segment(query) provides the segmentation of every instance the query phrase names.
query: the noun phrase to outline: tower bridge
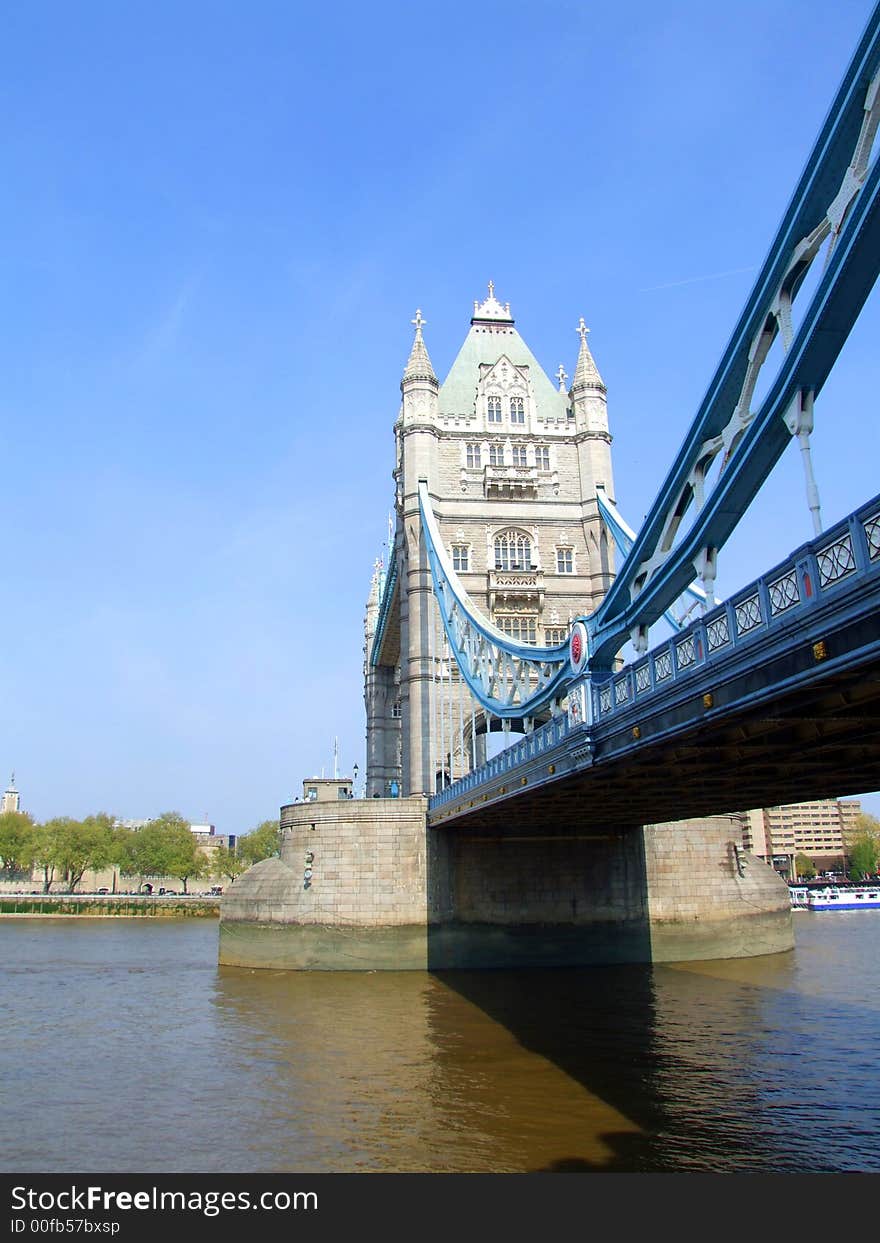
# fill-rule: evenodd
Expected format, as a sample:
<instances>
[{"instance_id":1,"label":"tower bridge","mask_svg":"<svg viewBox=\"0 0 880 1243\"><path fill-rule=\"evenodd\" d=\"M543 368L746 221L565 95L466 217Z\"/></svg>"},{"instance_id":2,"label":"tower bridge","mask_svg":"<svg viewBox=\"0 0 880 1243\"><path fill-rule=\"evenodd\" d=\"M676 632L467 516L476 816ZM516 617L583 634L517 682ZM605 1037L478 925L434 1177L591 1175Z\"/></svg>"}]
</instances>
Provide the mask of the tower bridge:
<instances>
[{"instance_id":1,"label":"tower bridge","mask_svg":"<svg viewBox=\"0 0 880 1243\"><path fill-rule=\"evenodd\" d=\"M386 563L375 568L365 619L366 798L338 804L284 806L282 857L256 865L223 897L221 961L293 967L489 966L732 956L791 948L788 890L771 869L744 854L737 812L749 807L880 787L880 499L856 498L848 519L824 531L809 446L822 388L880 272L880 165L873 152L880 113L880 5L868 23L714 376L639 532L631 531L616 509L608 396L581 318L571 386L562 363L552 379L535 358L491 282L445 380L435 375L418 309L394 429L394 530ZM791 442L800 452L814 538L727 601L715 597L717 566L727 540ZM673 638L652 643L650 630L663 616L672 622ZM812 288L804 281L813 263L822 271ZM488 744L493 733L507 745L495 756Z\"/></svg>"}]
</instances>

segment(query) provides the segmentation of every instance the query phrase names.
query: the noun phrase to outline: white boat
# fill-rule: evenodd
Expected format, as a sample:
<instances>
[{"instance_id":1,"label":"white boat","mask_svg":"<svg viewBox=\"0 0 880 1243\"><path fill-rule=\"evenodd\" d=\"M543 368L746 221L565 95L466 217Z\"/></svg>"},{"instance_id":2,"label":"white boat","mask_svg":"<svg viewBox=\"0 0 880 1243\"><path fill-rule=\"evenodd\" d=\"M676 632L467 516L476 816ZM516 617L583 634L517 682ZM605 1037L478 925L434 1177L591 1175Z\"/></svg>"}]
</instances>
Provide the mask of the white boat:
<instances>
[{"instance_id":1,"label":"white boat","mask_svg":"<svg viewBox=\"0 0 880 1243\"><path fill-rule=\"evenodd\" d=\"M809 888L807 896L807 908L812 911L846 911L872 909L880 911L880 881L860 885L842 886L830 885L819 888Z\"/></svg>"},{"instance_id":2,"label":"white boat","mask_svg":"<svg viewBox=\"0 0 880 1243\"><path fill-rule=\"evenodd\" d=\"M791 906L793 910L808 910L809 887L805 885L793 885L789 885Z\"/></svg>"}]
</instances>

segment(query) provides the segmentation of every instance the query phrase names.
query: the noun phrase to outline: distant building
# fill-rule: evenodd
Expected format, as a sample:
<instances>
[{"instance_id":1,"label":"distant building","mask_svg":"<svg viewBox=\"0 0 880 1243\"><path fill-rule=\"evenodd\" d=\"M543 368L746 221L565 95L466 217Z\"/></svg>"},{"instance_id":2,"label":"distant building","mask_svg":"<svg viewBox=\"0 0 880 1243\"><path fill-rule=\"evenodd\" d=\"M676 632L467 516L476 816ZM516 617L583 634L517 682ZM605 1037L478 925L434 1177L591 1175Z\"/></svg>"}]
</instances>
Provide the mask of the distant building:
<instances>
[{"instance_id":1,"label":"distant building","mask_svg":"<svg viewBox=\"0 0 880 1243\"><path fill-rule=\"evenodd\" d=\"M752 853L764 859L784 875L795 878L794 859L799 853L808 856L817 871L846 871L846 839L862 809L859 800L837 800L829 799L751 810L744 815L744 846Z\"/></svg>"},{"instance_id":2,"label":"distant building","mask_svg":"<svg viewBox=\"0 0 880 1243\"><path fill-rule=\"evenodd\" d=\"M217 834L215 825L208 823L190 823L189 827L198 844L205 852L209 852L221 846L225 846L230 849L234 849L237 839L236 834ZM144 819L118 819L114 820L114 826L134 830L138 830L153 822L153 817Z\"/></svg>"},{"instance_id":3,"label":"distant building","mask_svg":"<svg viewBox=\"0 0 880 1243\"><path fill-rule=\"evenodd\" d=\"M4 813L11 812L21 812L20 801L20 795L15 786L15 775L13 770L11 777L10 783L3 795L2 802L0 806L0 812Z\"/></svg>"},{"instance_id":4,"label":"distant building","mask_svg":"<svg viewBox=\"0 0 880 1243\"><path fill-rule=\"evenodd\" d=\"M221 846L234 850L238 835L230 834L217 834L215 826L209 823L197 824L191 823L190 829L202 851L207 854Z\"/></svg>"},{"instance_id":5,"label":"distant building","mask_svg":"<svg viewBox=\"0 0 880 1243\"><path fill-rule=\"evenodd\" d=\"M83 893L105 891L112 893L123 892L138 885L138 878L121 876L116 868L111 867L98 871L86 870L76 892ZM222 845L233 851L237 841L237 834L218 834L214 825L207 823L191 823L189 827L201 852L209 859ZM42 887L42 876L38 868L13 879L0 879L0 893L15 892L39 892ZM3 797L1 811L20 811L20 796L15 786L13 773L11 782ZM152 876L140 879L148 881L154 892L166 889L176 889L180 882L179 878L168 876ZM118 818L113 821L114 827L138 831L152 823L154 818ZM61 892L66 887L62 877L57 875L51 887L51 892ZM210 883L210 878L200 878L201 885Z\"/></svg>"},{"instance_id":6,"label":"distant building","mask_svg":"<svg viewBox=\"0 0 880 1243\"><path fill-rule=\"evenodd\" d=\"M222 846L234 851L237 839L236 834L218 834L214 825L207 823L190 823L189 828L202 854L208 859ZM111 871L100 874L87 872L82 885L88 883L97 888L104 885L112 888L114 892L119 884L126 883ZM154 893L170 889L174 891L179 883L179 878L152 874L142 879L149 883ZM138 830L150 824L152 820L138 820L118 821L115 823ZM208 878L201 878L196 884L208 884Z\"/></svg>"}]
</instances>

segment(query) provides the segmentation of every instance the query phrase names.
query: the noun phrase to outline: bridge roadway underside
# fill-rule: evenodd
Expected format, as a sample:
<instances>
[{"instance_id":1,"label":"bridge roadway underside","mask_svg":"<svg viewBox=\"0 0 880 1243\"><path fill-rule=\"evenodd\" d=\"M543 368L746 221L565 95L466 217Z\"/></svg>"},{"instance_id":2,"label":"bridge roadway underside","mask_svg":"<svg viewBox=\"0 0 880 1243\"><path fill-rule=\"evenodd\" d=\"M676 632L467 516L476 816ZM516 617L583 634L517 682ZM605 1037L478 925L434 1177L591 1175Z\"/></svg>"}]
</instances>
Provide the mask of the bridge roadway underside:
<instances>
[{"instance_id":1,"label":"bridge roadway underside","mask_svg":"<svg viewBox=\"0 0 880 1243\"><path fill-rule=\"evenodd\" d=\"M625 831L636 826L830 797L841 797L880 790L880 644L876 614L827 638L825 658L817 660L811 641L727 674L716 669L711 691L705 681L695 681L690 691L653 710L634 708L591 731L573 731L561 746L429 813L429 825L461 832L536 833ZM702 700L706 692L712 695L711 707Z\"/></svg>"}]
</instances>

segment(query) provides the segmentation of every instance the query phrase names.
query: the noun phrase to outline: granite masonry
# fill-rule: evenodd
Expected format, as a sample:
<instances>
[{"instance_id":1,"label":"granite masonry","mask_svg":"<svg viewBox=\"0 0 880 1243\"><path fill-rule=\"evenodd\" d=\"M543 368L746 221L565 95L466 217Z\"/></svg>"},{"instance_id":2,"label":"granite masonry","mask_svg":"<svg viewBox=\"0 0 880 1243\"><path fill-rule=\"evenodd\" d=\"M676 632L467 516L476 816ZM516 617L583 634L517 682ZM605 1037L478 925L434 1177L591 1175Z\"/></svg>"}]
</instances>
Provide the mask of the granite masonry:
<instances>
[{"instance_id":1,"label":"granite masonry","mask_svg":"<svg viewBox=\"0 0 880 1243\"><path fill-rule=\"evenodd\" d=\"M301 970L408 970L578 965L739 957L791 949L794 942L787 886L767 864L742 850L742 821L736 816L649 826L621 834L580 834L576 825L543 840L498 834L491 837L427 827L424 797L293 803L282 808L283 842L281 856L258 863L228 888L221 899L220 962L231 965Z\"/></svg>"}]
</instances>

